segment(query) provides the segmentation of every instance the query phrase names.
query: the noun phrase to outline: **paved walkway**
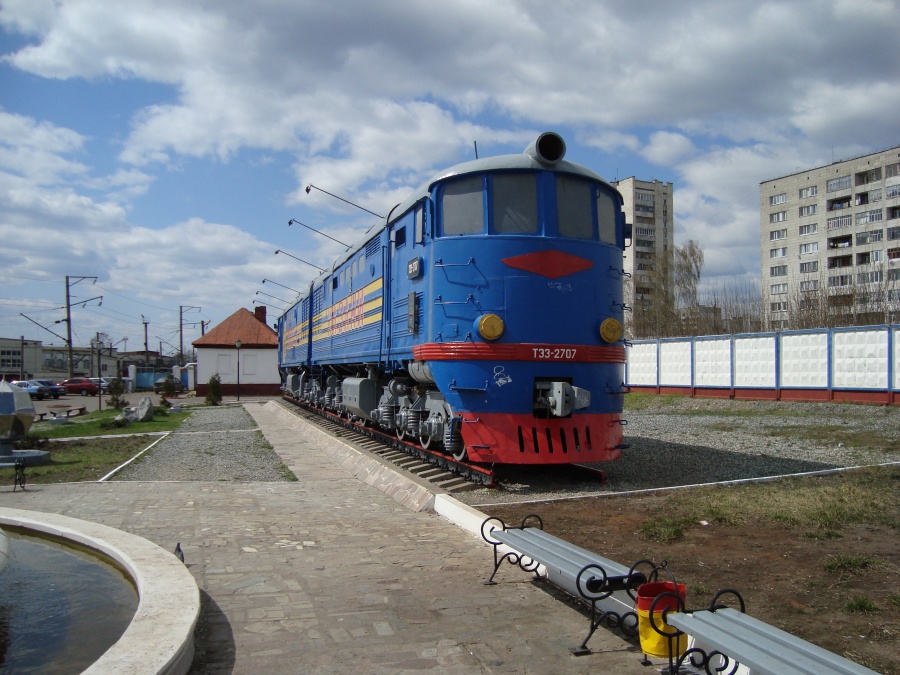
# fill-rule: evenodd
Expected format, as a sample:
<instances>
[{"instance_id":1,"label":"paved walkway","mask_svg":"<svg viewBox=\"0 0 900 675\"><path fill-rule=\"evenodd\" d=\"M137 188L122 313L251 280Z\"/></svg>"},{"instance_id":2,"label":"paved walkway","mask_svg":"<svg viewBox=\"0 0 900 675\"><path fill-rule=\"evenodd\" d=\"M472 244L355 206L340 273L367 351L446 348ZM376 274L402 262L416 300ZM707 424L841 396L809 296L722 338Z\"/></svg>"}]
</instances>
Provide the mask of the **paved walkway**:
<instances>
[{"instance_id":1,"label":"paved walkway","mask_svg":"<svg viewBox=\"0 0 900 675\"><path fill-rule=\"evenodd\" d=\"M589 642L595 653L578 658L568 652L583 639L588 623L584 613L552 595L514 567L506 565L499 574L500 583L486 588L482 583L491 570L491 547L434 513L414 511L352 475L307 434L297 432L297 419L271 403L246 405L270 443L300 480L296 483L104 483L28 486L27 492L12 492L12 485L0 485L0 506L52 512L109 525L142 536L171 551L179 541L190 569L202 591L204 610L197 633L196 673L589 673L645 674L656 671L640 665L639 649L603 628Z\"/></svg>"}]
</instances>

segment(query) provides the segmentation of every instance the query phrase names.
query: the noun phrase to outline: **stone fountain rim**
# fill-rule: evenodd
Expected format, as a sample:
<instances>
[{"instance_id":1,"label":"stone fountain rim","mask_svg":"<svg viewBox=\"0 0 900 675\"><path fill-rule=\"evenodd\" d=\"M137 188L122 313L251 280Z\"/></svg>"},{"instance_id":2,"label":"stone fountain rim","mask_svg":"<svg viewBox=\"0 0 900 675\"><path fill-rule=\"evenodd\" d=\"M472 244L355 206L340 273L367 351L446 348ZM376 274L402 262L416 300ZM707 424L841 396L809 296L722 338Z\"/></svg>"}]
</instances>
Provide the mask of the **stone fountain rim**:
<instances>
[{"instance_id":1,"label":"stone fountain rim","mask_svg":"<svg viewBox=\"0 0 900 675\"><path fill-rule=\"evenodd\" d=\"M57 514L0 507L0 524L47 534L97 550L117 562L130 576L137 590L139 601L134 617L122 637L99 658L85 673L159 673L183 675L190 669L194 655L194 633L200 610L200 595L195 580L182 562L171 553L144 538L107 526Z\"/></svg>"}]
</instances>

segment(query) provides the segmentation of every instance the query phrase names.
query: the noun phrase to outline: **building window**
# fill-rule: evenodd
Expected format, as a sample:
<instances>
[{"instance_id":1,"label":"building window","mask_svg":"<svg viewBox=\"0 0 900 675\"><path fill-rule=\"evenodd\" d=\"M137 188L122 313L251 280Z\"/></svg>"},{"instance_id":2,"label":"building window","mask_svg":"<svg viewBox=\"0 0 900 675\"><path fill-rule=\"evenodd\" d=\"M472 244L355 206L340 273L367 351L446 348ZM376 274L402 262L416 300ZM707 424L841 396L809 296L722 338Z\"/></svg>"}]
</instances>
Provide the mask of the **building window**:
<instances>
[{"instance_id":1,"label":"building window","mask_svg":"<svg viewBox=\"0 0 900 675\"><path fill-rule=\"evenodd\" d=\"M786 256L787 249L785 246L780 248L770 249L770 259L778 258Z\"/></svg>"},{"instance_id":2,"label":"building window","mask_svg":"<svg viewBox=\"0 0 900 675\"><path fill-rule=\"evenodd\" d=\"M848 234L842 236L832 237L827 240L827 249L847 248L852 246L852 234Z\"/></svg>"},{"instance_id":3,"label":"building window","mask_svg":"<svg viewBox=\"0 0 900 675\"><path fill-rule=\"evenodd\" d=\"M883 270L878 270L870 272L862 272L857 274L857 283L862 284L866 284L879 283L883 282L884 277Z\"/></svg>"},{"instance_id":4,"label":"building window","mask_svg":"<svg viewBox=\"0 0 900 675\"><path fill-rule=\"evenodd\" d=\"M774 241L779 240L786 238L787 234L787 229L783 229L770 232L770 241Z\"/></svg>"},{"instance_id":5,"label":"building window","mask_svg":"<svg viewBox=\"0 0 900 675\"><path fill-rule=\"evenodd\" d=\"M813 205L803 206L799 208L799 216L801 217L808 216L816 214L817 204L811 204Z\"/></svg>"},{"instance_id":6,"label":"building window","mask_svg":"<svg viewBox=\"0 0 900 675\"><path fill-rule=\"evenodd\" d=\"M800 254L804 255L818 252L818 242L811 242L806 244L801 244L799 250Z\"/></svg>"},{"instance_id":7,"label":"building window","mask_svg":"<svg viewBox=\"0 0 900 675\"><path fill-rule=\"evenodd\" d=\"M635 239L634 243L636 247L651 248L655 248L655 242L652 240Z\"/></svg>"},{"instance_id":8,"label":"building window","mask_svg":"<svg viewBox=\"0 0 900 675\"><path fill-rule=\"evenodd\" d=\"M811 262L800 263L800 274L809 273L813 273L818 271L818 261L809 261Z\"/></svg>"},{"instance_id":9,"label":"building window","mask_svg":"<svg viewBox=\"0 0 900 675\"><path fill-rule=\"evenodd\" d=\"M855 175L855 184L858 186L874 182L880 181L882 176L882 170L880 166L866 171L860 172Z\"/></svg>"},{"instance_id":10,"label":"building window","mask_svg":"<svg viewBox=\"0 0 900 675\"><path fill-rule=\"evenodd\" d=\"M867 265L884 261L883 251L879 250L867 252L858 253L856 257L856 263L858 266Z\"/></svg>"},{"instance_id":11,"label":"building window","mask_svg":"<svg viewBox=\"0 0 900 675\"><path fill-rule=\"evenodd\" d=\"M826 192L831 192L851 188L851 175L847 175L841 177L828 180L826 184Z\"/></svg>"},{"instance_id":12,"label":"building window","mask_svg":"<svg viewBox=\"0 0 900 675\"><path fill-rule=\"evenodd\" d=\"M840 275L838 276L833 276L828 278L828 287L841 287L850 286L852 283L852 275Z\"/></svg>"},{"instance_id":13,"label":"building window","mask_svg":"<svg viewBox=\"0 0 900 675\"><path fill-rule=\"evenodd\" d=\"M801 281L799 287L801 292L807 292L814 291L818 290L818 280L809 280L805 281Z\"/></svg>"},{"instance_id":14,"label":"building window","mask_svg":"<svg viewBox=\"0 0 900 675\"><path fill-rule=\"evenodd\" d=\"M782 222L786 220L786 211L781 211L769 215L770 223Z\"/></svg>"},{"instance_id":15,"label":"building window","mask_svg":"<svg viewBox=\"0 0 900 675\"><path fill-rule=\"evenodd\" d=\"M900 162L892 164L885 166L885 178L891 178L900 176Z\"/></svg>"},{"instance_id":16,"label":"building window","mask_svg":"<svg viewBox=\"0 0 900 675\"><path fill-rule=\"evenodd\" d=\"M770 276L772 277L787 276L787 265L780 265L776 266L770 267Z\"/></svg>"},{"instance_id":17,"label":"building window","mask_svg":"<svg viewBox=\"0 0 900 675\"><path fill-rule=\"evenodd\" d=\"M635 194L635 202L643 202L653 204L655 200L653 192L647 192L639 190L636 190L634 194Z\"/></svg>"},{"instance_id":18,"label":"building window","mask_svg":"<svg viewBox=\"0 0 900 675\"><path fill-rule=\"evenodd\" d=\"M779 284L772 284L770 288L770 294L772 295L787 294L788 285L785 283L781 283Z\"/></svg>"},{"instance_id":19,"label":"building window","mask_svg":"<svg viewBox=\"0 0 900 675\"><path fill-rule=\"evenodd\" d=\"M861 232L856 234L856 244L860 245L883 241L884 230L872 230L874 231Z\"/></svg>"},{"instance_id":20,"label":"building window","mask_svg":"<svg viewBox=\"0 0 900 675\"><path fill-rule=\"evenodd\" d=\"M785 203L786 201L786 193L782 193L782 194L770 196L769 199L769 205L772 206Z\"/></svg>"},{"instance_id":21,"label":"building window","mask_svg":"<svg viewBox=\"0 0 900 675\"><path fill-rule=\"evenodd\" d=\"M650 228L636 227L635 232L636 236L644 236L655 237L655 228Z\"/></svg>"},{"instance_id":22,"label":"building window","mask_svg":"<svg viewBox=\"0 0 900 675\"><path fill-rule=\"evenodd\" d=\"M812 223L814 224L802 225L799 228L799 235L801 236L813 234L817 233L817 223Z\"/></svg>"},{"instance_id":23,"label":"building window","mask_svg":"<svg viewBox=\"0 0 900 675\"><path fill-rule=\"evenodd\" d=\"M893 185L885 187L885 194L886 198L891 198L900 197L900 184Z\"/></svg>"},{"instance_id":24,"label":"building window","mask_svg":"<svg viewBox=\"0 0 900 675\"><path fill-rule=\"evenodd\" d=\"M852 255L844 255L832 257L828 259L828 269L834 269L839 268L852 267Z\"/></svg>"},{"instance_id":25,"label":"building window","mask_svg":"<svg viewBox=\"0 0 900 675\"><path fill-rule=\"evenodd\" d=\"M856 196L855 205L859 206L881 201L882 197L882 189L870 190L869 192L861 193Z\"/></svg>"},{"instance_id":26,"label":"building window","mask_svg":"<svg viewBox=\"0 0 900 675\"><path fill-rule=\"evenodd\" d=\"M856 214L856 224L858 225L873 222L882 221L883 217L883 209L876 209L859 213Z\"/></svg>"},{"instance_id":27,"label":"building window","mask_svg":"<svg viewBox=\"0 0 900 675\"><path fill-rule=\"evenodd\" d=\"M830 230L852 226L853 220L853 216L848 214L843 216L828 218L827 223L827 230Z\"/></svg>"},{"instance_id":28,"label":"building window","mask_svg":"<svg viewBox=\"0 0 900 675\"><path fill-rule=\"evenodd\" d=\"M788 304L785 300L781 302L774 302L770 304L771 312L786 312L788 308Z\"/></svg>"},{"instance_id":29,"label":"building window","mask_svg":"<svg viewBox=\"0 0 900 675\"><path fill-rule=\"evenodd\" d=\"M813 197L817 195L817 186L810 186L799 190L799 198L803 199L806 198Z\"/></svg>"}]
</instances>

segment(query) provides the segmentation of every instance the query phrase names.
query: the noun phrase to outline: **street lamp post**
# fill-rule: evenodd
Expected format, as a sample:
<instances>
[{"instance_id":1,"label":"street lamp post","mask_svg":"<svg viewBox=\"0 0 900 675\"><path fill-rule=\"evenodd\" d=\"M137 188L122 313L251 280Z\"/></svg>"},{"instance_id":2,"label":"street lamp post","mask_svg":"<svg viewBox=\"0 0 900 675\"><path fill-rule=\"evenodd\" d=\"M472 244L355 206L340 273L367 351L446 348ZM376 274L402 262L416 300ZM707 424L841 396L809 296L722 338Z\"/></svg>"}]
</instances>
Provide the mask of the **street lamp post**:
<instances>
[{"instance_id":1,"label":"street lamp post","mask_svg":"<svg viewBox=\"0 0 900 675\"><path fill-rule=\"evenodd\" d=\"M240 351L242 344L240 339L235 340L235 346L237 350L237 400L240 401Z\"/></svg>"}]
</instances>

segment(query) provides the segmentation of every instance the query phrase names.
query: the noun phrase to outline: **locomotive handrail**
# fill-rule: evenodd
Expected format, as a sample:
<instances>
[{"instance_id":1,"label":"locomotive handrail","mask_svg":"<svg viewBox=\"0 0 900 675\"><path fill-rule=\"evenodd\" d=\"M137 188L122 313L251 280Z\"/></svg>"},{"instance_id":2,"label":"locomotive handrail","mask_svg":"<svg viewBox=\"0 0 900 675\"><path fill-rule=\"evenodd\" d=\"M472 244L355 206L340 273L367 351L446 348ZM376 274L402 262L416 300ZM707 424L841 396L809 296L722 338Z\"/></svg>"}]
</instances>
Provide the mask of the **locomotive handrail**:
<instances>
[{"instance_id":1,"label":"locomotive handrail","mask_svg":"<svg viewBox=\"0 0 900 675\"><path fill-rule=\"evenodd\" d=\"M433 304L442 306L447 305L465 305L470 303L470 301L474 301L475 299L473 295L470 293L465 301L443 301L441 295L438 295L435 299Z\"/></svg>"},{"instance_id":2,"label":"locomotive handrail","mask_svg":"<svg viewBox=\"0 0 900 675\"><path fill-rule=\"evenodd\" d=\"M476 264L474 257L470 257L466 263L443 263L441 258L436 259L434 263L434 267L438 268L449 267L462 267Z\"/></svg>"},{"instance_id":3,"label":"locomotive handrail","mask_svg":"<svg viewBox=\"0 0 900 675\"><path fill-rule=\"evenodd\" d=\"M469 391L484 392L488 391L489 383L488 381L485 382L485 386L483 388L473 387L461 387L456 385L456 380L454 379L449 384L448 388L453 391Z\"/></svg>"}]
</instances>

